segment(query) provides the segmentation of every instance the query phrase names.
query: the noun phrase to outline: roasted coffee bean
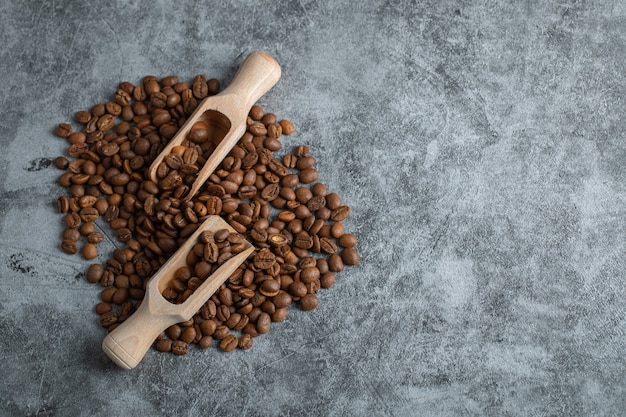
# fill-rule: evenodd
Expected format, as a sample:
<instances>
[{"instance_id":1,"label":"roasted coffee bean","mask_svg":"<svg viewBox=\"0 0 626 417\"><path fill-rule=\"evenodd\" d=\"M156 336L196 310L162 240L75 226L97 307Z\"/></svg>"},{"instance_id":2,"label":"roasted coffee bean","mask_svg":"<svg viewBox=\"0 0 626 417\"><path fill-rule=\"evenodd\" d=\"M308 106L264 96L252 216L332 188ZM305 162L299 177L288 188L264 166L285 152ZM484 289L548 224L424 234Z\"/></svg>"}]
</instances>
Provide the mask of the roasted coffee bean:
<instances>
[{"instance_id":1,"label":"roasted coffee bean","mask_svg":"<svg viewBox=\"0 0 626 417\"><path fill-rule=\"evenodd\" d=\"M208 139L209 135L209 129L206 123L202 121L198 121L192 126L188 135L188 139L193 143L202 144Z\"/></svg>"},{"instance_id":2,"label":"roasted coffee bean","mask_svg":"<svg viewBox=\"0 0 626 417\"><path fill-rule=\"evenodd\" d=\"M352 247L346 247L341 253L341 258L345 266L346 265L353 266L353 265L357 265L360 261L360 259L357 251Z\"/></svg>"},{"instance_id":3,"label":"roasted coffee bean","mask_svg":"<svg viewBox=\"0 0 626 417\"><path fill-rule=\"evenodd\" d=\"M68 138L72 132L72 126L67 123L60 123L57 127L55 131L57 135L58 136L64 138Z\"/></svg>"},{"instance_id":4,"label":"roasted coffee bean","mask_svg":"<svg viewBox=\"0 0 626 417\"><path fill-rule=\"evenodd\" d=\"M60 213L67 213L69 210L69 200L66 196L62 196L58 198L57 203L57 212Z\"/></svg>"},{"instance_id":5,"label":"roasted coffee bean","mask_svg":"<svg viewBox=\"0 0 626 417\"><path fill-rule=\"evenodd\" d=\"M280 291L277 295L273 297L273 303L276 307L277 308L284 308L289 306L292 302L292 298L288 293L284 291Z\"/></svg>"},{"instance_id":6,"label":"roasted coffee bean","mask_svg":"<svg viewBox=\"0 0 626 417\"><path fill-rule=\"evenodd\" d=\"M76 113L74 119L77 122L81 124L85 124L90 120L91 116L91 115L88 111L82 110L77 112Z\"/></svg>"},{"instance_id":7,"label":"roasted coffee bean","mask_svg":"<svg viewBox=\"0 0 626 417\"><path fill-rule=\"evenodd\" d=\"M246 350L251 349L254 343L253 336L249 334L244 334L239 338L238 343L238 347L243 350Z\"/></svg>"},{"instance_id":8,"label":"roasted coffee bean","mask_svg":"<svg viewBox=\"0 0 626 417\"><path fill-rule=\"evenodd\" d=\"M192 88L193 94L196 99L201 100L205 98L208 94L208 86L204 75L196 75L193 81Z\"/></svg>"},{"instance_id":9,"label":"roasted coffee bean","mask_svg":"<svg viewBox=\"0 0 626 417\"><path fill-rule=\"evenodd\" d=\"M277 296L280 290L280 283L277 281L273 279L266 279L262 284L259 291L263 295L267 297L272 297Z\"/></svg>"},{"instance_id":10,"label":"roasted coffee bean","mask_svg":"<svg viewBox=\"0 0 626 417\"><path fill-rule=\"evenodd\" d=\"M342 201L340 197L335 193L331 193L326 195L326 205L330 210L334 210L342 206Z\"/></svg>"},{"instance_id":11,"label":"roasted coffee bean","mask_svg":"<svg viewBox=\"0 0 626 417\"><path fill-rule=\"evenodd\" d=\"M320 279L320 284L322 288L329 288L333 285L334 285L336 277L334 273L330 272L325 272Z\"/></svg>"},{"instance_id":12,"label":"roasted coffee bean","mask_svg":"<svg viewBox=\"0 0 626 417\"><path fill-rule=\"evenodd\" d=\"M268 269L272 267L276 261L276 256L268 249L263 248L257 253L254 258L254 265L259 269Z\"/></svg>"},{"instance_id":13,"label":"roasted coffee bean","mask_svg":"<svg viewBox=\"0 0 626 417\"><path fill-rule=\"evenodd\" d=\"M111 300L114 304L121 305L128 297L129 292L127 288L118 288L113 295L111 299Z\"/></svg>"},{"instance_id":14,"label":"roasted coffee bean","mask_svg":"<svg viewBox=\"0 0 626 417\"><path fill-rule=\"evenodd\" d=\"M290 135L294 133L295 129L293 125L289 120L284 119L279 121L279 123L282 129L282 133L286 135Z\"/></svg>"},{"instance_id":15,"label":"roasted coffee bean","mask_svg":"<svg viewBox=\"0 0 626 417\"><path fill-rule=\"evenodd\" d=\"M172 343L171 352L177 355L185 355L188 353L189 345L183 341L179 340L177 340Z\"/></svg>"},{"instance_id":16,"label":"roasted coffee bean","mask_svg":"<svg viewBox=\"0 0 626 417\"><path fill-rule=\"evenodd\" d=\"M350 207L344 205L344 206L337 207L336 209L332 210L330 219L336 222L340 222L344 220L349 217L350 213Z\"/></svg>"},{"instance_id":17,"label":"roasted coffee bean","mask_svg":"<svg viewBox=\"0 0 626 417\"><path fill-rule=\"evenodd\" d=\"M319 177L318 171L314 168L305 168L300 172L299 177L300 182L304 184L309 184L315 182Z\"/></svg>"},{"instance_id":18,"label":"roasted coffee bean","mask_svg":"<svg viewBox=\"0 0 626 417\"><path fill-rule=\"evenodd\" d=\"M97 257L97 250L96 246L92 243L86 243L83 247L81 251L82 254L85 259L89 260L93 259Z\"/></svg>"},{"instance_id":19,"label":"roasted coffee bean","mask_svg":"<svg viewBox=\"0 0 626 417\"><path fill-rule=\"evenodd\" d=\"M80 217L83 222L95 222L99 216L98 212L95 208L91 207L86 207L80 210Z\"/></svg>"},{"instance_id":20,"label":"roasted coffee bean","mask_svg":"<svg viewBox=\"0 0 626 417\"><path fill-rule=\"evenodd\" d=\"M337 246L334 241L328 238L324 237L320 239L320 246L321 250L329 254L333 254L337 252Z\"/></svg>"},{"instance_id":21,"label":"roasted coffee bean","mask_svg":"<svg viewBox=\"0 0 626 417\"><path fill-rule=\"evenodd\" d=\"M164 338L157 341L155 345L155 349L160 352L168 352L172 351L172 347L173 343L171 339L166 338Z\"/></svg>"},{"instance_id":22,"label":"roasted coffee bean","mask_svg":"<svg viewBox=\"0 0 626 417\"><path fill-rule=\"evenodd\" d=\"M268 313L262 312L259 316L256 322L256 329L259 334L265 334L269 331L271 324L271 319Z\"/></svg>"},{"instance_id":23,"label":"roasted coffee bean","mask_svg":"<svg viewBox=\"0 0 626 417\"><path fill-rule=\"evenodd\" d=\"M62 156L60 156L54 159L54 163L55 167L59 169L64 170L68 167L69 163L68 159Z\"/></svg>"},{"instance_id":24,"label":"roasted coffee bean","mask_svg":"<svg viewBox=\"0 0 626 417\"><path fill-rule=\"evenodd\" d=\"M68 240L76 242L80 239L80 232L76 229L72 228L68 228L63 231L63 232L62 236L63 240Z\"/></svg>"},{"instance_id":25,"label":"roasted coffee bean","mask_svg":"<svg viewBox=\"0 0 626 417\"><path fill-rule=\"evenodd\" d=\"M201 330L203 335L208 336L212 336L216 330L217 326L216 322L213 320L205 320L200 324L200 328Z\"/></svg>"},{"instance_id":26,"label":"roasted coffee bean","mask_svg":"<svg viewBox=\"0 0 626 417\"><path fill-rule=\"evenodd\" d=\"M196 336L196 332L194 328L195 327L187 327L181 334L179 339L186 343L192 343L194 340Z\"/></svg>"},{"instance_id":27,"label":"roasted coffee bean","mask_svg":"<svg viewBox=\"0 0 626 417\"><path fill-rule=\"evenodd\" d=\"M95 310L98 315L101 315L112 311L112 305L109 303L105 302L101 302L97 304L96 305Z\"/></svg>"},{"instance_id":28,"label":"roasted coffee bean","mask_svg":"<svg viewBox=\"0 0 626 417\"><path fill-rule=\"evenodd\" d=\"M343 247L344 248L352 247L356 246L357 242L357 239L355 235L350 233L348 234L344 234L340 236L338 240L339 246Z\"/></svg>"},{"instance_id":29,"label":"roasted coffee bean","mask_svg":"<svg viewBox=\"0 0 626 417\"><path fill-rule=\"evenodd\" d=\"M76 243L76 241L66 239L62 241L61 247L64 252L68 254L76 254L78 251L78 247Z\"/></svg>"},{"instance_id":30,"label":"roasted coffee bean","mask_svg":"<svg viewBox=\"0 0 626 417\"><path fill-rule=\"evenodd\" d=\"M97 129L103 132L107 131L113 128L115 124L115 121L113 115L109 114L103 114L97 121ZM120 108L120 114L121 112L121 106Z\"/></svg>"},{"instance_id":31,"label":"roasted coffee bean","mask_svg":"<svg viewBox=\"0 0 626 417\"><path fill-rule=\"evenodd\" d=\"M80 226L81 222L81 216L77 213L69 213L64 217L64 221L67 227L70 228L77 228Z\"/></svg>"},{"instance_id":32,"label":"roasted coffee bean","mask_svg":"<svg viewBox=\"0 0 626 417\"><path fill-rule=\"evenodd\" d=\"M213 338L219 340L223 340L228 334L229 336L230 329L226 326L222 324L221 325L217 325L215 330L213 334Z\"/></svg>"},{"instance_id":33,"label":"roasted coffee bean","mask_svg":"<svg viewBox=\"0 0 626 417\"><path fill-rule=\"evenodd\" d=\"M328 260L329 268L329 270L333 272L341 272L344 268L344 264L341 256L337 254L331 254Z\"/></svg>"},{"instance_id":34,"label":"roasted coffee bean","mask_svg":"<svg viewBox=\"0 0 626 417\"><path fill-rule=\"evenodd\" d=\"M118 315L115 311L112 311L105 313L100 316L100 322L101 326L106 328L111 326L118 322Z\"/></svg>"},{"instance_id":35,"label":"roasted coffee bean","mask_svg":"<svg viewBox=\"0 0 626 417\"><path fill-rule=\"evenodd\" d=\"M307 294L301 298L300 301L300 305L301 309L305 311L309 311L314 309L318 307L319 301L318 297L314 294Z\"/></svg>"},{"instance_id":36,"label":"roasted coffee bean","mask_svg":"<svg viewBox=\"0 0 626 417\"><path fill-rule=\"evenodd\" d=\"M224 351L225 352L230 352L237 348L237 347L239 343L237 336L233 335L234 334L230 334L228 335L222 339L219 345L220 349Z\"/></svg>"},{"instance_id":37,"label":"roasted coffee bean","mask_svg":"<svg viewBox=\"0 0 626 417\"><path fill-rule=\"evenodd\" d=\"M258 105L255 105L250 108L249 116L253 119L251 120L260 121L264 115L264 111L262 107Z\"/></svg>"},{"instance_id":38,"label":"roasted coffee bean","mask_svg":"<svg viewBox=\"0 0 626 417\"><path fill-rule=\"evenodd\" d=\"M310 249L313 245L313 240L307 232L303 231L299 233L298 233L294 240L294 243L295 247L303 249Z\"/></svg>"},{"instance_id":39,"label":"roasted coffee bean","mask_svg":"<svg viewBox=\"0 0 626 417\"><path fill-rule=\"evenodd\" d=\"M330 232L330 236L334 238L340 238L344 233L344 227L342 223L340 222L334 222L331 228Z\"/></svg>"},{"instance_id":40,"label":"roasted coffee bean","mask_svg":"<svg viewBox=\"0 0 626 417\"><path fill-rule=\"evenodd\" d=\"M199 348L202 349L206 349L210 347L213 343L213 339L212 337L207 335L208 336L202 336L198 342L197 343Z\"/></svg>"}]
</instances>

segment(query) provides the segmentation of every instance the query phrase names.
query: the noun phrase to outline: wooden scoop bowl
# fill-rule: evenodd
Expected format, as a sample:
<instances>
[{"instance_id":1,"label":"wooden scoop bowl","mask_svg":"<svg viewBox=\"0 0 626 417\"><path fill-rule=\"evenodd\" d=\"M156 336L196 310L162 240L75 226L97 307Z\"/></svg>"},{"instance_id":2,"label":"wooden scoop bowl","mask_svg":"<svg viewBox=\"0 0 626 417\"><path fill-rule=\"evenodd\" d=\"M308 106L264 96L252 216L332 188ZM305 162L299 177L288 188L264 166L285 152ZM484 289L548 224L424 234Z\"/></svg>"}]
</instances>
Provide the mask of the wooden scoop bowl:
<instances>
[{"instance_id":1,"label":"wooden scoop bowl","mask_svg":"<svg viewBox=\"0 0 626 417\"><path fill-rule=\"evenodd\" d=\"M157 157L149 168L148 175L153 182L158 183L157 168L167 155L169 155L174 147L180 145L187 137L193 125L199 121L205 122L209 131L209 140L217 147L200 170L185 199L190 200L228 154L245 132L247 117L251 108L255 102L275 85L281 76L281 68L274 58L264 52L256 51L248 55L238 70L229 86L219 94L205 98L165 148Z\"/></svg>"},{"instance_id":2,"label":"wooden scoop bowl","mask_svg":"<svg viewBox=\"0 0 626 417\"><path fill-rule=\"evenodd\" d=\"M189 320L254 250L254 246L245 240L245 249L225 262L196 289L190 297L181 304L172 304L162 296L163 291L167 288L177 269L186 265L186 256L193 247L202 232L208 230L215 232L225 228L234 233L234 229L218 216L209 216L201 225L177 251L157 272L148 282L144 298L136 312L105 337L102 346L105 353L120 367L126 369L133 369L142 359L159 334L172 325Z\"/></svg>"}]
</instances>

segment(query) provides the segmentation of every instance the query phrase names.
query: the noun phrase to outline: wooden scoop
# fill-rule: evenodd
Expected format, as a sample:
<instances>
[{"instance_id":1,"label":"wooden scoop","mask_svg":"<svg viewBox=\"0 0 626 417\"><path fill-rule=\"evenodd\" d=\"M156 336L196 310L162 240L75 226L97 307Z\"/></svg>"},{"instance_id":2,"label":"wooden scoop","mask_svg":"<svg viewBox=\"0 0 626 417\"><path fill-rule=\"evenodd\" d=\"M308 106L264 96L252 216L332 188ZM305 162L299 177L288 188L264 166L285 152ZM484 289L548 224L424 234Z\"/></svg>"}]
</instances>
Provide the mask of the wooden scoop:
<instances>
[{"instance_id":1,"label":"wooden scoop","mask_svg":"<svg viewBox=\"0 0 626 417\"><path fill-rule=\"evenodd\" d=\"M274 58L264 52L254 51L243 62L229 86L219 94L205 98L186 122L150 166L148 173L153 182L158 183L156 172L158 167L165 157L171 153L173 147L180 145L188 135L193 125L199 121L205 122L209 130L209 140L217 147L200 170L185 199L190 200L223 160L246 131L246 121L250 110L254 103L277 83L281 75L281 68Z\"/></svg>"},{"instance_id":2,"label":"wooden scoop","mask_svg":"<svg viewBox=\"0 0 626 417\"><path fill-rule=\"evenodd\" d=\"M119 366L125 369L132 369L139 363L158 335L171 325L189 320L255 249L249 242L245 241L245 249L224 263L196 289L190 297L181 304L172 304L161 295L173 278L177 269L186 265L186 256L193 247L201 233L207 230L216 231L226 228L232 232L235 230L219 216L210 216L189 238L177 251L158 271L148 282L144 298L136 312L105 337L102 346L105 353Z\"/></svg>"}]
</instances>

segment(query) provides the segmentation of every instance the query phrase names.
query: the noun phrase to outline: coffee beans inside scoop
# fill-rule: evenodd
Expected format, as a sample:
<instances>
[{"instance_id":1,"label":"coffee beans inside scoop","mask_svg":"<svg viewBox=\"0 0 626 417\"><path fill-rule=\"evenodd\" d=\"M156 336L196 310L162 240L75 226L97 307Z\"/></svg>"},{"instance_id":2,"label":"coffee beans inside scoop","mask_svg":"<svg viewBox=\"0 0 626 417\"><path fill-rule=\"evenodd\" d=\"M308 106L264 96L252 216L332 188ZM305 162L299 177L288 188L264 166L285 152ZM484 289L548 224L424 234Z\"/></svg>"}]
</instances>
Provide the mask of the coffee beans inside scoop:
<instances>
[{"instance_id":1,"label":"coffee beans inside scoop","mask_svg":"<svg viewBox=\"0 0 626 417\"><path fill-rule=\"evenodd\" d=\"M209 215L221 215L238 233L234 235L213 237L214 246L205 242L194 246L188 268L179 270L164 295L173 302L182 302L220 262L237 251L237 235L255 245L255 251L189 321L171 326L155 342L155 350L185 355L191 343L202 349L215 345L226 351L251 348L255 337L268 333L272 325L285 319L294 304L306 312L318 307L320 290L330 288L345 266L359 264L356 235L344 232L344 223L351 211L336 193L328 191L315 167L316 161L307 146L301 145L283 154L282 137L294 133L294 125L254 105L248 117L246 133L193 199L187 202L184 198L197 172L214 150L209 127L203 121L194 125L181 147L175 147L159 167L157 184L148 179L147 169L203 99L220 91L219 81L199 75L189 82L172 75L161 79L149 75L136 84L121 82L109 101L76 112L73 123L59 123L56 134L67 142L67 155L58 157L53 164L64 172L58 181L68 192L57 199L57 211L63 215L65 230L60 238L62 251L92 259L98 258L97 245L106 239L120 242L106 260L91 265L86 274L87 281L102 285L101 299L95 308L103 327L112 331L136 310L144 296L146 282Z\"/></svg>"}]
</instances>

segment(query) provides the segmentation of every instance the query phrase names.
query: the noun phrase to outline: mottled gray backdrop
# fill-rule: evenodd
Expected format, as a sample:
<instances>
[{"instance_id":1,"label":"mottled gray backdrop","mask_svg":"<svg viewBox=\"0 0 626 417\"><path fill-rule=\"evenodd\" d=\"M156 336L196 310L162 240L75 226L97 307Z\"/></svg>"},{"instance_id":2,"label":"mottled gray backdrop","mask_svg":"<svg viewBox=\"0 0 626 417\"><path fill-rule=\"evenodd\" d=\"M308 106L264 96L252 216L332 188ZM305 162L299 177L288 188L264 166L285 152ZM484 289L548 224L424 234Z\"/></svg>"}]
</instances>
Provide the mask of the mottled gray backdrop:
<instances>
[{"instance_id":1,"label":"mottled gray backdrop","mask_svg":"<svg viewBox=\"0 0 626 417\"><path fill-rule=\"evenodd\" d=\"M0 416L138 416L142 415L341 416L617 416L626 413L626 346L625 121L626 3L618 0L594 1L439 1L278 1L265 5L252 1L14 1L0 3L0 145ZM310 314L294 309L288 319L257 340L253 350L228 354L193 349L187 357L149 353L136 371L119 371L99 349L104 334L93 311L100 290L82 279L87 262L60 252L61 217L54 210L60 191L50 160L65 151L65 142L52 134L56 123L70 120L76 111L110 99L120 80L138 81L145 75L192 77L199 72L227 83L245 55L257 48L273 54L282 65L283 79L260 102L266 109L293 121L298 132L284 141L287 148L306 143L317 158L321 179L353 208L346 228L358 234L362 264L339 275L335 287L322 293L320 307ZM110 254L112 242L100 248Z\"/></svg>"}]
</instances>

